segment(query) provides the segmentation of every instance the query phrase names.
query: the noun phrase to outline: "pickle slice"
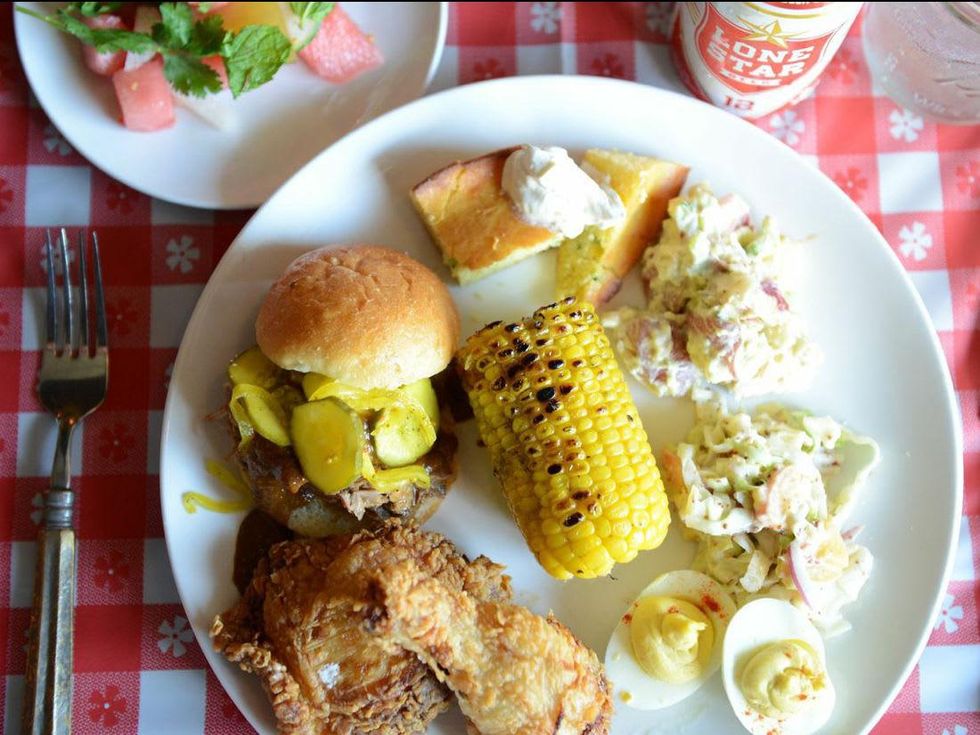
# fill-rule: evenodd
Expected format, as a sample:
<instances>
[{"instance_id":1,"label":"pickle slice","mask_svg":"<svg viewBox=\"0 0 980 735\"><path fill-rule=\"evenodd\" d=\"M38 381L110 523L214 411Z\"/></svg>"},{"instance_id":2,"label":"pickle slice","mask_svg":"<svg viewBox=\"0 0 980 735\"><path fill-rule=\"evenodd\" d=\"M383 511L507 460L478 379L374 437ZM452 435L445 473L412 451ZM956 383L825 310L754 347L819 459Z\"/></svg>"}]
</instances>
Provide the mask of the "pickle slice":
<instances>
[{"instance_id":1,"label":"pickle slice","mask_svg":"<svg viewBox=\"0 0 980 735\"><path fill-rule=\"evenodd\" d=\"M303 376L303 388L308 400L313 401L333 397L338 399L360 413L379 411L395 406L400 406L408 411L412 406L429 411L424 402L428 399L425 394L426 386L414 384L393 390L379 388L366 390L334 380L321 374L309 373ZM436 418L434 423L438 425L438 406L430 384L428 387ZM418 383L428 383L427 379Z\"/></svg>"},{"instance_id":2,"label":"pickle slice","mask_svg":"<svg viewBox=\"0 0 980 735\"><path fill-rule=\"evenodd\" d=\"M382 411L373 428L372 436L377 457L386 467L401 467L413 463L431 448L436 438L435 430L430 420L418 403L405 401L392 405Z\"/></svg>"},{"instance_id":3,"label":"pickle slice","mask_svg":"<svg viewBox=\"0 0 980 735\"><path fill-rule=\"evenodd\" d=\"M267 390L274 388L281 380L281 369L267 358L261 351L258 346L254 346L240 354L231 362L228 368L228 377L233 385L245 384L258 386Z\"/></svg>"},{"instance_id":4,"label":"pickle slice","mask_svg":"<svg viewBox=\"0 0 980 735\"><path fill-rule=\"evenodd\" d=\"M396 392L407 398L414 400L420 404L434 427L438 428L440 421L440 411L437 398L435 392L429 379L425 378L418 381L402 386Z\"/></svg>"},{"instance_id":5,"label":"pickle slice","mask_svg":"<svg viewBox=\"0 0 980 735\"><path fill-rule=\"evenodd\" d=\"M302 379L302 387L308 401L317 400L326 396L318 393L323 387L334 382L330 377L317 373L305 373Z\"/></svg>"},{"instance_id":6,"label":"pickle slice","mask_svg":"<svg viewBox=\"0 0 980 735\"><path fill-rule=\"evenodd\" d=\"M255 385L239 384L233 388L230 405L232 414L238 424L241 435L245 439L247 432L243 430L243 424L248 424L254 431L278 446L289 446L291 442L286 425L286 417L282 407L273 395L263 388Z\"/></svg>"},{"instance_id":7,"label":"pickle slice","mask_svg":"<svg viewBox=\"0 0 980 735\"><path fill-rule=\"evenodd\" d=\"M430 476L423 466L416 464L396 468L377 470L366 464L364 476L377 492L387 493L397 489L406 483L410 483L423 488L428 488L431 483Z\"/></svg>"},{"instance_id":8,"label":"pickle slice","mask_svg":"<svg viewBox=\"0 0 980 735\"><path fill-rule=\"evenodd\" d=\"M331 398L336 399L360 414L379 413L372 434L377 457L386 467L400 467L411 464L426 453L435 442L439 413L435 394L428 380L422 380L396 390L376 389L364 390L329 378L321 374L309 373L303 377L303 390L310 402Z\"/></svg>"},{"instance_id":9,"label":"pickle slice","mask_svg":"<svg viewBox=\"0 0 980 735\"><path fill-rule=\"evenodd\" d=\"M255 432L247 412L242 402L232 399L228 405L230 413L235 421L240 435L239 448L246 446L251 441Z\"/></svg>"},{"instance_id":10,"label":"pickle slice","mask_svg":"<svg viewBox=\"0 0 980 735\"><path fill-rule=\"evenodd\" d=\"M345 488L361 475L365 448L365 440L362 421L356 413L334 397L305 403L295 407L292 414L291 427L295 450L305 475L318 489L327 494L334 494Z\"/></svg>"},{"instance_id":11,"label":"pickle slice","mask_svg":"<svg viewBox=\"0 0 980 735\"><path fill-rule=\"evenodd\" d=\"M395 402L401 400L396 392L383 389L374 389L366 390L337 381L321 374L309 373L303 377L303 388L309 401L320 400L331 397L336 398L355 410L359 412L379 411Z\"/></svg>"},{"instance_id":12,"label":"pickle slice","mask_svg":"<svg viewBox=\"0 0 980 735\"><path fill-rule=\"evenodd\" d=\"M286 423L288 425L293 409L306 401L302 391L292 385L286 385L281 385L272 390L271 394L281 407L286 418Z\"/></svg>"}]
</instances>

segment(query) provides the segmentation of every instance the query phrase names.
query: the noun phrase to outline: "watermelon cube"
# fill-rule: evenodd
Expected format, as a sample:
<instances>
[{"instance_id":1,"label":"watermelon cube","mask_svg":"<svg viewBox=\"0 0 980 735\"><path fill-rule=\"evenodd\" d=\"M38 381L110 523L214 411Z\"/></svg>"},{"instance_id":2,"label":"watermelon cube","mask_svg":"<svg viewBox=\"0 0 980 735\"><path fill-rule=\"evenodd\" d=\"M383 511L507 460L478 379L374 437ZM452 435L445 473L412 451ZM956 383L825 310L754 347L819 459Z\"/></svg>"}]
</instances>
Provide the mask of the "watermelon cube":
<instances>
[{"instance_id":1,"label":"watermelon cube","mask_svg":"<svg viewBox=\"0 0 980 735\"><path fill-rule=\"evenodd\" d=\"M300 57L317 75L331 82L344 83L367 71L380 66L384 61L382 53L373 42L350 18L338 3L323 21L321 27L310 43L298 53Z\"/></svg>"},{"instance_id":2,"label":"watermelon cube","mask_svg":"<svg viewBox=\"0 0 980 735\"><path fill-rule=\"evenodd\" d=\"M126 51L103 52L99 53L93 46L83 45L83 55L86 66L94 73L104 76L110 76L121 69L125 63ZM104 14L95 17L85 18L84 22L91 28L122 30L126 27L123 21L118 15Z\"/></svg>"},{"instance_id":3,"label":"watermelon cube","mask_svg":"<svg viewBox=\"0 0 980 735\"><path fill-rule=\"evenodd\" d=\"M116 94L122 113L123 123L128 129L136 131L152 131L170 127L175 121L173 98L171 89L163 74L163 63L160 58L156 58L135 69L117 71L112 77Z\"/></svg>"}]
</instances>

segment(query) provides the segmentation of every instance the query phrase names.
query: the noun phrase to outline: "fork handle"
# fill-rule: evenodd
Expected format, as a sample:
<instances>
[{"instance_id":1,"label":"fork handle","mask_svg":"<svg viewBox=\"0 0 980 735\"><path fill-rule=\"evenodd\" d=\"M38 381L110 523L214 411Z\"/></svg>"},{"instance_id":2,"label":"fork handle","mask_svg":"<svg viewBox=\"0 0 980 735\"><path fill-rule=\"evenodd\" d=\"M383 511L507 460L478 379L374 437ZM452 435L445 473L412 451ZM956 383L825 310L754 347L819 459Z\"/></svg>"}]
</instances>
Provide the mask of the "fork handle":
<instances>
[{"instance_id":1,"label":"fork handle","mask_svg":"<svg viewBox=\"0 0 980 735\"><path fill-rule=\"evenodd\" d=\"M24 705L24 734L29 735L69 735L71 728L72 675L73 667L73 617L75 597L75 562L76 554L74 529L46 527L39 531L37 565L31 625L32 633L26 681L27 689ZM71 494L70 490L51 489L49 495ZM71 499L63 497L48 497L48 502L61 500L70 504Z\"/></svg>"}]
</instances>

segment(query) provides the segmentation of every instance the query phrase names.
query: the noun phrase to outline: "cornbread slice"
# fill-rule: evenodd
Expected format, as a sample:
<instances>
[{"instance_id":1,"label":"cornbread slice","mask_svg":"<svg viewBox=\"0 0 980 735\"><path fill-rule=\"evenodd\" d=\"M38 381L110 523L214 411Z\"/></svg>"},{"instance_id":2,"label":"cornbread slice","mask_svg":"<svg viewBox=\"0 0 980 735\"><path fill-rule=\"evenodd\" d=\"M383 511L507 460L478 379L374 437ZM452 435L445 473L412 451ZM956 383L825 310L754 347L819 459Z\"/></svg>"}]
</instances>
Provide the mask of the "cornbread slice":
<instances>
[{"instance_id":1,"label":"cornbread slice","mask_svg":"<svg viewBox=\"0 0 980 735\"><path fill-rule=\"evenodd\" d=\"M668 202L678 195L685 182L688 171L687 166L625 152L591 149L584 156L583 167L599 172L607 185L618 193L628 214L622 223L610 228L587 227L578 237L564 241L558 252L557 281L558 297L572 296L599 305L609 300L618 290L624 277L636 263L647 245L658 237L662 222L666 215Z\"/></svg>"},{"instance_id":2,"label":"cornbread slice","mask_svg":"<svg viewBox=\"0 0 980 735\"><path fill-rule=\"evenodd\" d=\"M561 235L526 223L517 216L501 183L504 164L516 147L497 151L466 161L454 163L435 173L412 189L411 198L452 274L460 284L469 283L561 242Z\"/></svg>"}]
</instances>

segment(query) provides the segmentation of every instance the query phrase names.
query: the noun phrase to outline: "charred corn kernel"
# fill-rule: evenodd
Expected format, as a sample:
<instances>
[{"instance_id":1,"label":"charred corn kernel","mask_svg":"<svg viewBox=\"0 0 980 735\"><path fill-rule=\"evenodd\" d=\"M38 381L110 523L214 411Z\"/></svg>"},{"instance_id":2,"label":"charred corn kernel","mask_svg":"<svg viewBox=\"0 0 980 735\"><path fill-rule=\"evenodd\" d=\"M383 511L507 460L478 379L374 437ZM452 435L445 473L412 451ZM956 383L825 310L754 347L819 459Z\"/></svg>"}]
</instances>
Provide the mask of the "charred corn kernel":
<instances>
[{"instance_id":1,"label":"charred corn kernel","mask_svg":"<svg viewBox=\"0 0 980 735\"><path fill-rule=\"evenodd\" d=\"M510 508L528 544L545 570L555 578L590 578L608 574L615 563L630 562L639 552L661 544L670 521L667 500L651 448L626 384L592 305L566 300L537 310L531 317L512 324L492 323L471 337L456 356L482 440L490 451L492 463Z\"/></svg>"}]
</instances>

